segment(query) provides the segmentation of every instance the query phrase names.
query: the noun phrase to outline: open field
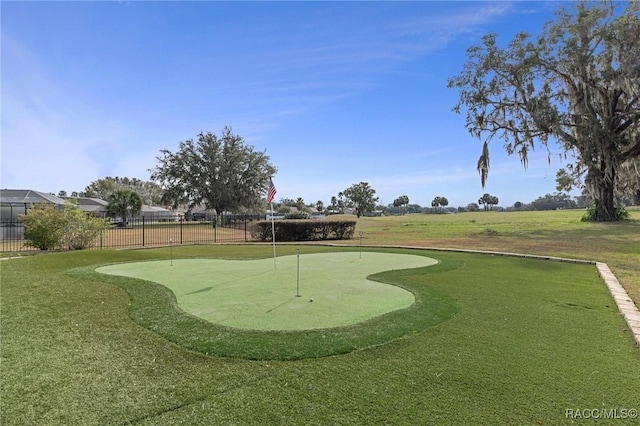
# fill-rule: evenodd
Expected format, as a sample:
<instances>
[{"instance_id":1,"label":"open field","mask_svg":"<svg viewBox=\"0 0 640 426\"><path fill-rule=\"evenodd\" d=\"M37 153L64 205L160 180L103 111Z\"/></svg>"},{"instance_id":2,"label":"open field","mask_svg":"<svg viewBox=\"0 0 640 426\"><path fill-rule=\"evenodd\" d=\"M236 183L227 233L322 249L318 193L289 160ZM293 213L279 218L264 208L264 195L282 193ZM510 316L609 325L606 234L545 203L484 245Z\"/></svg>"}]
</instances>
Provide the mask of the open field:
<instances>
[{"instance_id":1,"label":"open field","mask_svg":"<svg viewBox=\"0 0 640 426\"><path fill-rule=\"evenodd\" d=\"M418 252L441 262L436 266L375 274L376 281L404 287L447 308L429 319L432 309L400 310L393 321L380 320L370 329L377 334L391 333L396 322L411 324L418 314L426 316L418 329L380 344L345 347L342 328L307 332L268 332L250 343L265 348L297 344L309 351L303 356L290 358L287 353L274 352L261 360L252 360L246 334L224 327L202 323L177 309L169 291L152 283L95 276L94 267L115 263L154 260L213 258L236 259L267 259L273 252L268 244L173 247L137 250L95 250L45 254L1 261L0 425L71 424L333 424L572 424L571 414L607 413L598 424L637 424L640 396L640 353L603 282L592 265L442 251ZM635 210L632 221L618 224L580 223L581 212L472 213L359 219L357 233L363 230L363 243L492 250L600 260L609 264L627 290L639 291L640 212ZM304 253L327 253L341 248L292 244L278 246L278 256L292 255L299 246ZM206 355L223 345L236 345L226 350L243 350L230 357ZM415 249L364 249L373 251L415 254ZM342 355L325 356L328 346ZM342 248L355 253L359 248Z\"/></svg>"}]
</instances>

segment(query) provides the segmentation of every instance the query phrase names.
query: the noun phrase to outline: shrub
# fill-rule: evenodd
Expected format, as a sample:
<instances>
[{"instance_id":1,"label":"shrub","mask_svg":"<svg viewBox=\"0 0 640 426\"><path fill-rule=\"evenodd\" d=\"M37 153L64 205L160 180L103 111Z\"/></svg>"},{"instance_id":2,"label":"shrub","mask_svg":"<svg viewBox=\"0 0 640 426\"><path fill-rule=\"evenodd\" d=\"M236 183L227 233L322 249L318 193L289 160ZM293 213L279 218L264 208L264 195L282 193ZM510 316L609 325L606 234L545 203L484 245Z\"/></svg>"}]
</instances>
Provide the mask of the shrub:
<instances>
[{"instance_id":1,"label":"shrub","mask_svg":"<svg viewBox=\"0 0 640 426\"><path fill-rule=\"evenodd\" d=\"M298 210L300 211L289 212L285 214L285 219L309 219L310 217L309 213L302 211Z\"/></svg>"},{"instance_id":2,"label":"shrub","mask_svg":"<svg viewBox=\"0 0 640 426\"><path fill-rule=\"evenodd\" d=\"M101 218L93 217L80 210L75 204L67 202L62 213L63 220L62 229L62 240L65 246L72 250L84 249L92 246L96 239L107 226L107 222Z\"/></svg>"},{"instance_id":3,"label":"shrub","mask_svg":"<svg viewBox=\"0 0 640 426\"><path fill-rule=\"evenodd\" d=\"M53 205L47 204L37 204L29 209L28 214L20 215L19 218L25 226L24 237L26 241L26 245L37 248L41 250L48 250L60 247L62 242L62 232L63 220L61 212L56 210Z\"/></svg>"},{"instance_id":4,"label":"shrub","mask_svg":"<svg viewBox=\"0 0 640 426\"><path fill-rule=\"evenodd\" d=\"M276 240L281 241L311 241L335 239L349 239L353 238L356 224L355 220L334 221L314 220L279 220L274 222ZM264 241L272 240L272 223L269 221L259 221L252 228L251 235L255 240Z\"/></svg>"},{"instance_id":5,"label":"shrub","mask_svg":"<svg viewBox=\"0 0 640 426\"><path fill-rule=\"evenodd\" d=\"M624 206L619 206L614 209L614 221L619 221L626 220L630 219L630 214ZM595 221L596 219L596 210L594 206L590 206L583 215L581 219L582 222Z\"/></svg>"},{"instance_id":6,"label":"shrub","mask_svg":"<svg viewBox=\"0 0 640 426\"><path fill-rule=\"evenodd\" d=\"M41 250L47 250L65 247L74 250L90 247L97 237L107 225L103 219L92 217L83 212L73 203L67 202L62 211L55 209L53 205L39 204L31 207L26 215L21 215L20 219L25 227L25 239L28 246L35 247Z\"/></svg>"}]
</instances>

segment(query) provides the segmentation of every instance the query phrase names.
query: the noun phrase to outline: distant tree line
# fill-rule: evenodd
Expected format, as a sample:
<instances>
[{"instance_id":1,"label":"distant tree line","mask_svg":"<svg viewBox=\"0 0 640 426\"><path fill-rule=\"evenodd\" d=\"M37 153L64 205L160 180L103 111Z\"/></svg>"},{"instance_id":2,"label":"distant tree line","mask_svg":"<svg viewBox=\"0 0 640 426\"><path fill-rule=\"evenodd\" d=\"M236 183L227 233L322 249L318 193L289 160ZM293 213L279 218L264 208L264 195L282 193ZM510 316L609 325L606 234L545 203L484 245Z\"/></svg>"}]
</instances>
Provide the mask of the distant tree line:
<instances>
[{"instance_id":1,"label":"distant tree line","mask_svg":"<svg viewBox=\"0 0 640 426\"><path fill-rule=\"evenodd\" d=\"M417 204L408 204L402 209L395 200L392 204L376 206L376 210L380 210L389 215L398 215L414 213L444 213L465 212L488 211L512 211L545 210L576 209L585 208L589 205L586 196L573 197L566 193L562 192L557 192L552 194L546 194L537 198L529 203L525 203L518 201L511 206L504 207L498 205L500 199L496 196L486 193L479 197L478 202L469 203L465 206L452 207L448 207L448 201L446 197L438 196L433 199L430 207Z\"/></svg>"}]
</instances>

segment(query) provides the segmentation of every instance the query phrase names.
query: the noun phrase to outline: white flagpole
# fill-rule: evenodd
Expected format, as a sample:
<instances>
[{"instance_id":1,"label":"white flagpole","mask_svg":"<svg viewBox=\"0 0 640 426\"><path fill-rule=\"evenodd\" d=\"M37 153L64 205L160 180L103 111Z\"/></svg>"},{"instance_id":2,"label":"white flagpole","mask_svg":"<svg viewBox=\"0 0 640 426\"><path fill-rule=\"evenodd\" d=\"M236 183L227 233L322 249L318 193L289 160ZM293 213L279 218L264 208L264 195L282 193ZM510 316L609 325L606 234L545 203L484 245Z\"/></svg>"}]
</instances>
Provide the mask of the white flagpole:
<instances>
[{"instance_id":1,"label":"white flagpole","mask_svg":"<svg viewBox=\"0 0 640 426\"><path fill-rule=\"evenodd\" d=\"M275 231L274 218L273 203L271 200L270 204L271 208L271 213L272 231L273 251L274 269L276 269L276 244Z\"/></svg>"}]
</instances>

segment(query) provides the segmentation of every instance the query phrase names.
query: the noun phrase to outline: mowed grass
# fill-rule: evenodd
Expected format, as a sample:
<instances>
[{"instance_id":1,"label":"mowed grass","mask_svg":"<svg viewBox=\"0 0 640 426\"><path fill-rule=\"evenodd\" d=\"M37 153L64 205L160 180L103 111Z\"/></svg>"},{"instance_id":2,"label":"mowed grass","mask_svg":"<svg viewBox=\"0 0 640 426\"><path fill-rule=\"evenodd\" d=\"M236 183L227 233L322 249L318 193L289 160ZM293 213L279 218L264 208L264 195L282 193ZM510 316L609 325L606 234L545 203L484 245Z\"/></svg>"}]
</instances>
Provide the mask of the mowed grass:
<instances>
[{"instance_id":1,"label":"mowed grass","mask_svg":"<svg viewBox=\"0 0 640 426\"><path fill-rule=\"evenodd\" d=\"M2 323L0 423L4 425L49 424L565 424L567 409L639 409L640 352L594 266L477 254L429 251L421 253L441 261L441 266L379 273L374 278L378 281L428 290L433 296L453 299L460 312L450 319L390 342L336 356L286 361L216 357L189 350L152 331L153 323L142 326L130 319L138 306L124 288L88 274L71 277L69 271L101 264L168 259L169 248L131 251L90 251L52 254L2 261L1 316ZM401 227L413 220L423 227L430 217L360 220L368 243L384 243L429 245L428 234L399 233L398 237L388 238L395 219ZM271 247L265 245L173 247L175 258L259 259L271 256ZM278 247L279 256L294 254L295 245ZM325 252L340 248L305 246L304 251ZM614 419L615 424L632 424L636 419ZM197 325L191 331L196 335L202 330ZM503 240L502 251L510 248ZM417 253L398 249L396 253Z\"/></svg>"},{"instance_id":2,"label":"mowed grass","mask_svg":"<svg viewBox=\"0 0 640 426\"><path fill-rule=\"evenodd\" d=\"M419 214L359 219L356 234L363 231L363 244L383 244L482 250L553 256L600 261L608 264L620 282L638 306L640 306L640 207L630 207L631 220L611 223L599 223L581 222L583 210L536 211L526 212L472 212L449 214Z\"/></svg>"}]
</instances>

